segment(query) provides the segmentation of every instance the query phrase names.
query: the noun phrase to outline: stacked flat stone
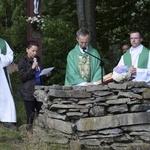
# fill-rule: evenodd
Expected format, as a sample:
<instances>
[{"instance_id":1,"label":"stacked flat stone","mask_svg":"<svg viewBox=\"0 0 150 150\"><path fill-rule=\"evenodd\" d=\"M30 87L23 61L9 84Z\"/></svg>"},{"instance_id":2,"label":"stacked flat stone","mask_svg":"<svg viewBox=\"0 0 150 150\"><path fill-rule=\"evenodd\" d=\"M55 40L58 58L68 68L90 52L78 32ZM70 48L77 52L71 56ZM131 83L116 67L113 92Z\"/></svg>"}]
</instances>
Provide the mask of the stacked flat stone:
<instances>
[{"instance_id":1,"label":"stacked flat stone","mask_svg":"<svg viewBox=\"0 0 150 150\"><path fill-rule=\"evenodd\" d=\"M148 85L144 82L129 82L121 84L117 84L112 82L105 85L99 85L83 87L84 86L62 86L58 85L46 86L36 86L34 94L37 100L43 102L42 110L39 115L36 119L34 127L34 134L36 138L40 141L48 143L55 143L63 145L65 148L63 149L79 150L83 149L110 150L130 150L134 149L143 150L150 150L150 112L146 112L150 109L150 90Z\"/></svg>"}]
</instances>

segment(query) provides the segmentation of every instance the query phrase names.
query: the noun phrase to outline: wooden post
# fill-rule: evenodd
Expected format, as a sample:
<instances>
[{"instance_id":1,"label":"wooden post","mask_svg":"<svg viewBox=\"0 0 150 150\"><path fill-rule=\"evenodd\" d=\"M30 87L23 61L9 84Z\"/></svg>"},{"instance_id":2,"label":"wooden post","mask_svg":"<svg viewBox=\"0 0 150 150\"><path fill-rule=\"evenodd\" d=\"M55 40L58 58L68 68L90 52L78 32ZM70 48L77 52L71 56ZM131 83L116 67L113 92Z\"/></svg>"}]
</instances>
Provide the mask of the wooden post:
<instances>
[{"instance_id":1,"label":"wooden post","mask_svg":"<svg viewBox=\"0 0 150 150\"><path fill-rule=\"evenodd\" d=\"M38 30L35 29L28 24L27 27L27 40L34 40L38 42L39 46L38 57L39 55L42 59L42 32ZM41 16L41 4L40 0L27 0L27 15L28 17L32 17L38 14ZM37 8L37 12L34 12L35 10L34 2L38 2L38 4L39 4Z\"/></svg>"}]
</instances>

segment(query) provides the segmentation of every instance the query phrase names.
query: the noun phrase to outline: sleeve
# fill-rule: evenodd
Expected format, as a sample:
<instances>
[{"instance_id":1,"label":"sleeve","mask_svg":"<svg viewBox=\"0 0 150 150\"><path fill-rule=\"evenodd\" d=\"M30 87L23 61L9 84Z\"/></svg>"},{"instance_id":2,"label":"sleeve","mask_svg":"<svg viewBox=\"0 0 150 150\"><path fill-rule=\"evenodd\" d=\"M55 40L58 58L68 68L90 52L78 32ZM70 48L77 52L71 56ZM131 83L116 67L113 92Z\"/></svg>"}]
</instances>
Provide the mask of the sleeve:
<instances>
[{"instance_id":1,"label":"sleeve","mask_svg":"<svg viewBox=\"0 0 150 150\"><path fill-rule=\"evenodd\" d=\"M144 81L148 83L150 86L150 53L149 51L149 56L148 65L146 69L141 68L137 68L136 71L136 76L135 81Z\"/></svg>"},{"instance_id":2,"label":"sleeve","mask_svg":"<svg viewBox=\"0 0 150 150\"><path fill-rule=\"evenodd\" d=\"M27 61L26 63L25 59L21 59L18 64L18 68L20 80L23 82L25 82L34 77L35 75L35 69L32 69L31 65L30 67L27 67Z\"/></svg>"},{"instance_id":3,"label":"sleeve","mask_svg":"<svg viewBox=\"0 0 150 150\"><path fill-rule=\"evenodd\" d=\"M124 66L123 55L122 55L120 60L118 64L116 65L119 66Z\"/></svg>"}]
</instances>

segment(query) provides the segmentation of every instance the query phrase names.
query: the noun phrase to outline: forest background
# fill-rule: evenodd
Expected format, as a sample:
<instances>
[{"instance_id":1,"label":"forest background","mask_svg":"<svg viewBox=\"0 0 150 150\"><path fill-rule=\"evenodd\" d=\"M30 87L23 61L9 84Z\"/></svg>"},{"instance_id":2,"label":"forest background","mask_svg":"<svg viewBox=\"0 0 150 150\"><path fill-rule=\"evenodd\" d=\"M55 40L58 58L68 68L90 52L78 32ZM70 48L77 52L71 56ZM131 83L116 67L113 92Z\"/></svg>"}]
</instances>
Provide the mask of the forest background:
<instances>
[{"instance_id":1,"label":"forest background","mask_svg":"<svg viewBox=\"0 0 150 150\"><path fill-rule=\"evenodd\" d=\"M150 24L150 9L148 9L150 5L150 0L123 0L119 1L111 0L41 0L42 14L44 21L45 26L42 32L42 46L43 66L48 67L55 66L55 68L52 72L52 76L47 84L49 85L54 84L58 84L63 85L64 83L66 67L66 60L68 52L73 49L76 43L76 31L82 26L88 26L92 30L93 34L92 40L91 42L92 46L98 50L105 64L105 68L106 74L112 72L112 70L116 65L122 53L121 51L121 47L124 43L129 44L129 32L132 30L137 29L141 31L143 35L143 43L146 47L150 48L150 32L149 28ZM27 0L0 0L0 37L7 41L14 52L15 56L13 61L17 64L21 56L25 54L25 50L24 45L27 39L27 16ZM19 80L18 73L16 72L11 75L11 79L14 93L15 100L17 98L15 95L19 86Z\"/></svg>"}]
</instances>

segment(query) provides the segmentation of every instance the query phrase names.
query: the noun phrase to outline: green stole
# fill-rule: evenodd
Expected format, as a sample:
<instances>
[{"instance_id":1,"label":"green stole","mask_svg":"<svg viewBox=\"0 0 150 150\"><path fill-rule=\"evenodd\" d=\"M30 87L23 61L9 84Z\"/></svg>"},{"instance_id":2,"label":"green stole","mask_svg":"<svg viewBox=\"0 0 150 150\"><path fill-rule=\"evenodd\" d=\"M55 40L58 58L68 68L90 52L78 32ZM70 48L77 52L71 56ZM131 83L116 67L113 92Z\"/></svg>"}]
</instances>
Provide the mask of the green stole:
<instances>
[{"instance_id":1,"label":"green stole","mask_svg":"<svg viewBox=\"0 0 150 150\"><path fill-rule=\"evenodd\" d=\"M138 63L137 67L140 68L144 68L142 69L147 68L149 57L149 49L147 49L147 48L143 46L142 52L141 52L139 56ZM133 66L132 65L131 56L129 49L123 56L124 64L129 67Z\"/></svg>"},{"instance_id":2,"label":"green stole","mask_svg":"<svg viewBox=\"0 0 150 150\"><path fill-rule=\"evenodd\" d=\"M6 45L5 40L4 40L0 38L0 42L1 54L6 55ZM11 86L8 74L7 69L7 67L2 68L4 69L4 71L7 81L9 85L9 87L11 87ZM10 88L10 89L11 89L12 88Z\"/></svg>"}]
</instances>

